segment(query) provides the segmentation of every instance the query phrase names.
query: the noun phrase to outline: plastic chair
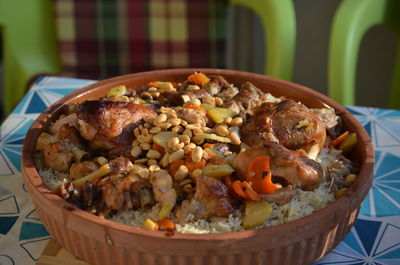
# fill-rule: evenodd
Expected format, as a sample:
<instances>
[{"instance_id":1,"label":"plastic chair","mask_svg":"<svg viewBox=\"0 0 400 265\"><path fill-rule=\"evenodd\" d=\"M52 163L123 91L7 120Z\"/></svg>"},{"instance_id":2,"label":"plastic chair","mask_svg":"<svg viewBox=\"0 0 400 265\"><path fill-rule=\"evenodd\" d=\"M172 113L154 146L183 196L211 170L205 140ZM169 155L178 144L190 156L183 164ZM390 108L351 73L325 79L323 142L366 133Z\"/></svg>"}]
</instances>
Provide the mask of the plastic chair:
<instances>
[{"instance_id":1,"label":"plastic chair","mask_svg":"<svg viewBox=\"0 0 400 265\"><path fill-rule=\"evenodd\" d=\"M295 55L296 35L296 21L295 12L292 0L230 0L231 5L239 5L248 8L257 14L261 20L263 26L266 45L265 60L265 74L271 76L287 80L291 80L292 78L294 55Z\"/></svg>"},{"instance_id":2,"label":"plastic chair","mask_svg":"<svg viewBox=\"0 0 400 265\"><path fill-rule=\"evenodd\" d=\"M55 34L53 13L51 9L50 0L26 1L16 1L0 0L0 25L3 43L3 90L3 99L5 114L11 111L12 109L24 95L30 80L35 76L41 74L55 74L59 72L61 68L61 64L58 52Z\"/></svg>"},{"instance_id":3,"label":"plastic chair","mask_svg":"<svg viewBox=\"0 0 400 265\"><path fill-rule=\"evenodd\" d=\"M376 25L383 25L394 31L396 34L400 34L400 1L396 0L344 0L340 5L336 13L334 18L330 40L328 74L328 92L330 97L345 105L355 105L355 87L357 56L362 38L369 29ZM397 51L396 63L394 71L394 75L389 102L389 107L400 109L400 42Z\"/></svg>"},{"instance_id":4,"label":"plastic chair","mask_svg":"<svg viewBox=\"0 0 400 265\"><path fill-rule=\"evenodd\" d=\"M62 74L61 56L59 51L52 0L24 1L22 9L20 1L0 0L0 23L3 42L4 86L3 100L6 114L10 112L23 96L30 80L40 74ZM287 80L291 79L295 46L295 21L294 8L291 0L231 0L231 4L242 5L251 9L260 16L264 26L267 46L268 60L265 73L269 75Z\"/></svg>"}]
</instances>

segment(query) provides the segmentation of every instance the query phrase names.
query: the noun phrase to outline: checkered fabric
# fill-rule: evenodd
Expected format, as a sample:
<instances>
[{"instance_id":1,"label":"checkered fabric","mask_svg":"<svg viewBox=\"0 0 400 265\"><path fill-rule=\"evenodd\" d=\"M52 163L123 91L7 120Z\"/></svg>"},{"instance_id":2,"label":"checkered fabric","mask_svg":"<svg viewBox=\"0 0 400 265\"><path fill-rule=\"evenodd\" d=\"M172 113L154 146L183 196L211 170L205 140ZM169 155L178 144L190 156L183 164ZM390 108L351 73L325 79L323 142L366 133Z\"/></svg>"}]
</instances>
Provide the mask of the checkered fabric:
<instances>
[{"instance_id":1,"label":"checkered fabric","mask_svg":"<svg viewBox=\"0 0 400 265\"><path fill-rule=\"evenodd\" d=\"M63 75L85 78L101 79L117 75L154 69L184 67L214 67L223 68L225 64L226 14L227 0L83 0L54 0L57 33L63 66Z\"/></svg>"}]
</instances>

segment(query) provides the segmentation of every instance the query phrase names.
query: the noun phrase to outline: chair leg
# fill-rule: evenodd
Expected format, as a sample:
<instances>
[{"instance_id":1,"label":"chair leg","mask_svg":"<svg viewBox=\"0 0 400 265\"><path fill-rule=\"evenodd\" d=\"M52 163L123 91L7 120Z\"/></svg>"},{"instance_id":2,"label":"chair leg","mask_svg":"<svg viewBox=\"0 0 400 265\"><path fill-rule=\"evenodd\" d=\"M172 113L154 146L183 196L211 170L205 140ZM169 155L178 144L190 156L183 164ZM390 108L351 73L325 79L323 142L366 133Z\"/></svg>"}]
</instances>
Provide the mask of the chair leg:
<instances>
[{"instance_id":1,"label":"chair leg","mask_svg":"<svg viewBox=\"0 0 400 265\"><path fill-rule=\"evenodd\" d=\"M292 0L230 0L231 5L240 5L250 9L258 15L262 21L266 43L265 74L282 79L291 80L292 76L296 39L296 21L294 8Z\"/></svg>"},{"instance_id":2,"label":"chair leg","mask_svg":"<svg viewBox=\"0 0 400 265\"><path fill-rule=\"evenodd\" d=\"M344 0L339 7L334 17L330 40L328 74L328 93L330 97L344 105L355 105L355 87L357 58L360 45L362 38L368 29L375 25L384 23L385 11L388 0Z\"/></svg>"},{"instance_id":3,"label":"chair leg","mask_svg":"<svg viewBox=\"0 0 400 265\"><path fill-rule=\"evenodd\" d=\"M400 42L398 39L398 43L396 61L394 70L392 86L389 99L389 108L398 109L400 109Z\"/></svg>"}]
</instances>

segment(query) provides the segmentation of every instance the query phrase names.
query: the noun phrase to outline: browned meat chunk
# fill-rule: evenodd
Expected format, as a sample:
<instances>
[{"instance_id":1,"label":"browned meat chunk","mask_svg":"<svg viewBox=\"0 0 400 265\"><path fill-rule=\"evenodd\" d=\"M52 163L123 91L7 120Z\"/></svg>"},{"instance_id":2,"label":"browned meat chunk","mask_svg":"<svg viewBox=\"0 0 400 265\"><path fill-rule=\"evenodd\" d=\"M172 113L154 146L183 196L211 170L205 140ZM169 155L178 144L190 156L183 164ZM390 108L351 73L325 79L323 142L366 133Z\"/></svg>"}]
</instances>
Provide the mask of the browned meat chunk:
<instances>
[{"instance_id":1,"label":"browned meat chunk","mask_svg":"<svg viewBox=\"0 0 400 265\"><path fill-rule=\"evenodd\" d=\"M209 76L210 80L211 81L201 86L204 89L210 94L214 96L218 96L224 100L229 99L234 96L237 92L229 82L227 82L225 78L219 75L211 75Z\"/></svg>"},{"instance_id":2,"label":"browned meat chunk","mask_svg":"<svg viewBox=\"0 0 400 265\"><path fill-rule=\"evenodd\" d=\"M269 156L272 175L281 177L285 179L290 183L298 187L300 187L306 190L313 190L318 186L323 176L323 171L319 163L308 158L306 153L302 150L289 150L283 146L274 142L267 142L264 147L252 148L242 152L237 155L233 162L233 166L239 177L244 178L246 174L248 165L255 157L264 155Z\"/></svg>"},{"instance_id":3,"label":"browned meat chunk","mask_svg":"<svg viewBox=\"0 0 400 265\"><path fill-rule=\"evenodd\" d=\"M205 176L198 176L196 183L196 189L195 193L193 197L190 201L188 200L182 202L182 206L177 213L177 217L180 222L185 222L191 215L195 219L206 218L210 217L215 216L225 217L232 213L234 209L230 202L228 192L228 188L220 181L214 178Z\"/></svg>"},{"instance_id":4,"label":"browned meat chunk","mask_svg":"<svg viewBox=\"0 0 400 265\"><path fill-rule=\"evenodd\" d=\"M246 81L241 87L238 94L235 95L232 99L225 103L225 107L233 110L239 113L241 111L248 113L254 108L260 105L264 101L266 100L266 94L258 88L251 83Z\"/></svg>"},{"instance_id":5,"label":"browned meat chunk","mask_svg":"<svg viewBox=\"0 0 400 265\"><path fill-rule=\"evenodd\" d=\"M284 187L277 190L273 193L269 194L260 194L261 198L264 200L271 202L273 202L279 205L283 205L291 201L294 196L296 195L297 191L290 187L290 186L288 187Z\"/></svg>"},{"instance_id":6,"label":"browned meat chunk","mask_svg":"<svg viewBox=\"0 0 400 265\"><path fill-rule=\"evenodd\" d=\"M177 114L179 118L184 120L188 122L190 124L199 124L203 127L205 126L207 122L206 119L206 115L204 112L200 111L190 108L184 108L177 111Z\"/></svg>"},{"instance_id":7,"label":"browned meat chunk","mask_svg":"<svg viewBox=\"0 0 400 265\"><path fill-rule=\"evenodd\" d=\"M74 156L71 150L77 146L69 139L67 138L57 142L48 144L45 148L44 153L44 159L46 166L60 172L68 172L70 166L71 166Z\"/></svg>"},{"instance_id":8,"label":"browned meat chunk","mask_svg":"<svg viewBox=\"0 0 400 265\"><path fill-rule=\"evenodd\" d=\"M266 141L276 141L290 149L303 149L308 151L311 146L317 144L321 150L325 142L326 134L325 125L315 113L311 111L305 106L292 100L285 100L277 104L265 103L255 110L254 116L245 125L241 127L241 136L243 141L251 147Z\"/></svg>"},{"instance_id":9,"label":"browned meat chunk","mask_svg":"<svg viewBox=\"0 0 400 265\"><path fill-rule=\"evenodd\" d=\"M92 101L85 101L80 105L77 113L78 121L78 128L82 137L91 141L96 140L96 136L102 139L112 139L118 136L127 128L141 120L145 116L156 116L156 111L150 108L140 104L136 104L129 102L117 102L102 100L94 100Z\"/></svg>"},{"instance_id":10,"label":"browned meat chunk","mask_svg":"<svg viewBox=\"0 0 400 265\"><path fill-rule=\"evenodd\" d=\"M86 176L98 169L99 167L97 164L91 161L84 161L80 163L76 163L72 165L69 171L69 174L68 179L73 180L75 180Z\"/></svg>"},{"instance_id":11,"label":"browned meat chunk","mask_svg":"<svg viewBox=\"0 0 400 265\"><path fill-rule=\"evenodd\" d=\"M102 194L102 198L108 208L119 211L123 209L127 210L140 207L139 201L138 197L142 189L145 189L149 187L148 181L146 181L135 175L129 175L125 177L112 176L106 181L101 186Z\"/></svg>"},{"instance_id":12,"label":"browned meat chunk","mask_svg":"<svg viewBox=\"0 0 400 265\"><path fill-rule=\"evenodd\" d=\"M162 106L180 106L184 104L184 99L183 101L182 95L187 95L192 99L198 98L200 99L204 97L209 95L209 94L206 90L202 89L198 89L194 90L174 91L167 91L160 93L160 94L158 98L159 104Z\"/></svg>"},{"instance_id":13,"label":"browned meat chunk","mask_svg":"<svg viewBox=\"0 0 400 265\"><path fill-rule=\"evenodd\" d=\"M63 124L59 129L58 134L60 139L64 139L68 138L69 139L74 143L79 146L80 146L84 143L82 143L82 139L79 134L78 130L74 127L67 124Z\"/></svg>"},{"instance_id":14,"label":"browned meat chunk","mask_svg":"<svg viewBox=\"0 0 400 265\"><path fill-rule=\"evenodd\" d=\"M133 165L131 161L128 158L124 157L120 156L122 157L118 157L110 161L110 167L112 171L112 174L116 174L127 173L132 169Z\"/></svg>"}]
</instances>

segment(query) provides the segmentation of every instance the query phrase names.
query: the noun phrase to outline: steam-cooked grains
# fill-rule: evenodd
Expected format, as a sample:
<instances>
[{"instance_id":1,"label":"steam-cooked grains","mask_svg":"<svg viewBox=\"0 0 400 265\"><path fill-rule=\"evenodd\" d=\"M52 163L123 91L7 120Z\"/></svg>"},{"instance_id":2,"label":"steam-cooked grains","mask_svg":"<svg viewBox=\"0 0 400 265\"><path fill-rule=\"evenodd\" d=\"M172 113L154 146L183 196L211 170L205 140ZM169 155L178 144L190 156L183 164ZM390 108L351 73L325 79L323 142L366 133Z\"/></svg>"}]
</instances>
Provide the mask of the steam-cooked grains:
<instances>
[{"instance_id":1,"label":"steam-cooked grains","mask_svg":"<svg viewBox=\"0 0 400 265\"><path fill-rule=\"evenodd\" d=\"M92 205L87 210L120 223L142 226L147 218L157 222L161 216L166 216L176 223L177 231L185 233L206 233L243 231L243 203L249 199L249 191L237 193L232 182L240 183L247 180L245 187L256 190L257 195L261 188L247 178L256 174L241 175L234 165L235 157L242 151L254 148L243 137L243 126L247 126L253 115L253 110L265 102L272 106L284 101L267 93L254 97L254 102L250 102L250 97L234 97L237 102L233 102L233 96L237 95L238 90L231 85L231 98L226 99L226 91L216 83L210 85L181 83L182 88L170 82L158 81L149 83L147 89L138 94L128 94L128 90L114 89L106 99L119 102L156 105L156 115L144 115L131 131L132 140L126 145L111 147L116 139L109 140L103 135L100 142L93 141L92 145L101 144L94 149L88 150L87 154L97 154L90 160L101 166L110 164L111 174L93 182L100 186L99 192L103 192L103 198L112 193L119 201L110 202L113 198L108 198L102 202L108 210L99 209ZM284 182L273 183L278 189L295 189L296 193L287 203L281 204L271 200L272 214L257 228L289 222L314 212L326 206L342 193L346 192L344 185L349 185L356 180L356 170L348 159L343 156L340 151L325 144L323 149L310 156L319 155L310 164L317 163L321 168L325 176L314 190L306 191L296 184ZM41 161L37 166L45 184L55 190L60 187L68 187L65 193L71 192L80 193L68 174L55 171L51 166L51 161ZM207 207L208 199L212 205L220 205L224 200L237 202L223 206L227 208L232 207L232 212L213 213L218 207ZM326 126L335 124L330 121L340 119L329 111L329 120L324 110L311 110L318 115L324 115L322 119ZM165 96L173 92L168 107L157 105L160 98ZM253 127L254 137L265 137L271 134L272 128L258 135ZM274 153L269 155L273 175ZM210 211L210 215L198 216L205 210ZM44 144L38 152L47 152ZM52 143L57 143L58 137L48 134L54 138ZM251 162L246 167L246 172L251 170ZM259 148L263 148L264 140L260 140ZM270 136L271 141L280 141ZM42 153L37 161L43 160ZM281 163L287 158L279 158ZM81 163L79 158L74 164ZM252 89L244 86L240 89ZM126 147L126 154L121 150ZM297 161L292 156L291 161ZM110 155L114 152L119 155ZM194 207L194 211L189 208Z\"/></svg>"}]
</instances>

